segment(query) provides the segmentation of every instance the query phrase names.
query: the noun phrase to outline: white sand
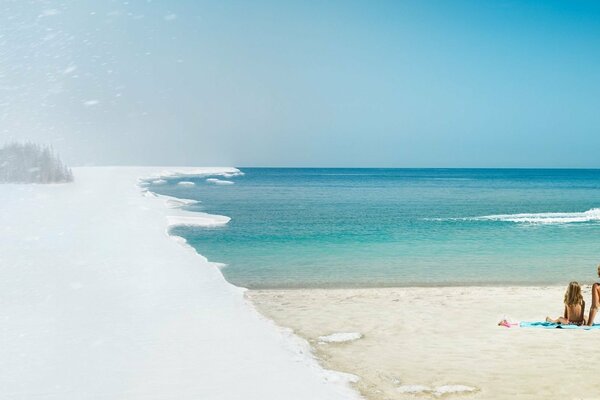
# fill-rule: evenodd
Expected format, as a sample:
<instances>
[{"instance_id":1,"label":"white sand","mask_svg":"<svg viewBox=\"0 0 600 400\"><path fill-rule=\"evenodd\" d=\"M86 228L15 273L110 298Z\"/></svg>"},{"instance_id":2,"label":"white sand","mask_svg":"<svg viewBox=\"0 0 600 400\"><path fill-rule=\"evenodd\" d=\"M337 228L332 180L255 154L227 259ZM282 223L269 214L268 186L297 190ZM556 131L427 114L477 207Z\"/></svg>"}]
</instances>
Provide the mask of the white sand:
<instances>
[{"instance_id":1,"label":"white sand","mask_svg":"<svg viewBox=\"0 0 600 400\"><path fill-rule=\"evenodd\" d=\"M443 287L439 288L330 289L249 291L247 295L262 313L310 341L325 367L357 375L359 379L355 386L369 399L438 398L442 397L484 399L600 399L600 356L600 331L554 330L497 327L497 322L505 316L520 320L543 320L547 315L558 316L563 311L562 298L565 287L508 287L480 288ZM327 343L319 338L336 333L360 333L363 338L339 343ZM589 285L585 290L586 300L589 304Z\"/></svg>"},{"instance_id":2,"label":"white sand","mask_svg":"<svg viewBox=\"0 0 600 400\"><path fill-rule=\"evenodd\" d=\"M0 185L0 399L91 399L264 400L277 399L320 400L355 399L358 395L344 382L352 377L324 371L311 356L307 343L276 326L255 312L244 299L242 290L227 283L218 269L188 247L166 235L167 215L174 216L168 222L227 223L205 214L192 221L169 199L142 195L136 184L138 177L152 175L154 180L166 176L202 176L210 172L232 177L238 173L233 169L161 171L141 168L85 168L74 170L76 183L61 185Z\"/></svg>"}]
</instances>

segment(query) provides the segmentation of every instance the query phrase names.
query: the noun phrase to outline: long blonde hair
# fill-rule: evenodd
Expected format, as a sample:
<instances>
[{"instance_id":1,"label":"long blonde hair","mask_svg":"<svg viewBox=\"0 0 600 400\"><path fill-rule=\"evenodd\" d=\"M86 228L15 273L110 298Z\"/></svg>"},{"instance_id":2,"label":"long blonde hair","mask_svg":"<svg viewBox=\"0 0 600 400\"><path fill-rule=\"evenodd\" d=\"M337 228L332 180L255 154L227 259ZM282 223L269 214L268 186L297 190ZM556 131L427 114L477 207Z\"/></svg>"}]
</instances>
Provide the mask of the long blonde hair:
<instances>
[{"instance_id":1,"label":"long blonde hair","mask_svg":"<svg viewBox=\"0 0 600 400\"><path fill-rule=\"evenodd\" d=\"M578 282L574 281L569 283L568 287L565 293L564 300L564 305L574 305L583 304L583 297L581 293L581 288Z\"/></svg>"}]
</instances>

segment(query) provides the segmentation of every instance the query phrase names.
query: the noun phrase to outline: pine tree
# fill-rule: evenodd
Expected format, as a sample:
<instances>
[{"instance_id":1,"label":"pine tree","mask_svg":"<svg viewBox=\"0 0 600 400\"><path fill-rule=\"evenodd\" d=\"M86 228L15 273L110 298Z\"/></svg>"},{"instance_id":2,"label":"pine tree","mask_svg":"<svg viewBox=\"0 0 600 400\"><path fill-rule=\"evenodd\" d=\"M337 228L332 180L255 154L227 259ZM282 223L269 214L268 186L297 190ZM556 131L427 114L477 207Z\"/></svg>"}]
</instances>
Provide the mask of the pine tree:
<instances>
[{"instance_id":1,"label":"pine tree","mask_svg":"<svg viewBox=\"0 0 600 400\"><path fill-rule=\"evenodd\" d=\"M69 182L73 181L73 175L71 170L62 162L58 156L50 146L42 146L32 143L10 143L0 149L0 183L56 183Z\"/></svg>"}]
</instances>

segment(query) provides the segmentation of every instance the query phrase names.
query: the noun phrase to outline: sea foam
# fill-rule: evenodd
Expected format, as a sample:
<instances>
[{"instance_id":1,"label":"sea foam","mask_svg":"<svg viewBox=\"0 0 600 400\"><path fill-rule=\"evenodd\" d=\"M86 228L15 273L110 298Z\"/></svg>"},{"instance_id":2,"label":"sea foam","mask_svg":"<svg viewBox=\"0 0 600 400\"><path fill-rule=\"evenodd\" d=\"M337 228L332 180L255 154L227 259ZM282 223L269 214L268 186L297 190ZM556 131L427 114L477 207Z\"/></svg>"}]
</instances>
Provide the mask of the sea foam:
<instances>
[{"instance_id":1,"label":"sea foam","mask_svg":"<svg viewBox=\"0 0 600 400\"><path fill-rule=\"evenodd\" d=\"M479 217L469 218L471 220L486 221L497 221L534 224L558 224L575 223L600 221L600 208L594 208L584 212L566 212L544 213L531 213L509 214L488 215Z\"/></svg>"},{"instance_id":2,"label":"sea foam","mask_svg":"<svg viewBox=\"0 0 600 400\"><path fill-rule=\"evenodd\" d=\"M508 222L523 224L566 224L573 223L600 222L600 208L595 208L582 212L558 212L536 213L497 214L471 217L447 218L427 218L424 220L435 221L485 221Z\"/></svg>"}]
</instances>

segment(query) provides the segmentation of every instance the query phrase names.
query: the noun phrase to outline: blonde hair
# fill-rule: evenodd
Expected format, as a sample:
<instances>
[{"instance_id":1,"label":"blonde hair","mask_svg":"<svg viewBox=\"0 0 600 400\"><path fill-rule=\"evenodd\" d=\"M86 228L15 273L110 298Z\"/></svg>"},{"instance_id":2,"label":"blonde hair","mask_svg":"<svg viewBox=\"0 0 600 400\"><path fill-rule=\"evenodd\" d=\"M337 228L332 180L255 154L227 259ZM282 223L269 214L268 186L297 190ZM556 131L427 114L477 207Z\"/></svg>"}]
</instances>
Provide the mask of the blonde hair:
<instances>
[{"instance_id":1,"label":"blonde hair","mask_svg":"<svg viewBox=\"0 0 600 400\"><path fill-rule=\"evenodd\" d=\"M564 305L575 305L583 303L583 297L581 293L581 288L578 282L573 281L569 283L568 287L565 293L564 300Z\"/></svg>"}]
</instances>

